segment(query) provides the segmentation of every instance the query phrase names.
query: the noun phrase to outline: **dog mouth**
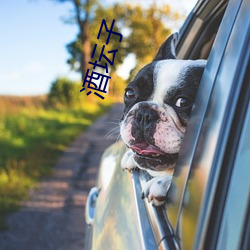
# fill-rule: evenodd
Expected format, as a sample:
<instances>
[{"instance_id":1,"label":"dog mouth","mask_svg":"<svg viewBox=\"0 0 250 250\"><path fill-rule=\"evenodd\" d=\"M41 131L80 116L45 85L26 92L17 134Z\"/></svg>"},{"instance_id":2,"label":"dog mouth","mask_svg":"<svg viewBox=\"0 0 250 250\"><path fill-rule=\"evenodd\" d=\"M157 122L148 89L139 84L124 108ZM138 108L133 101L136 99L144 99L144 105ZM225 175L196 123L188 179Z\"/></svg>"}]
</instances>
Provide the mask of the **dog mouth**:
<instances>
[{"instance_id":1,"label":"dog mouth","mask_svg":"<svg viewBox=\"0 0 250 250\"><path fill-rule=\"evenodd\" d=\"M158 148L155 146L145 143L139 143L131 145L130 146L130 147L133 151L135 154L135 156L142 160L148 160L152 163L150 164L155 163L160 165L163 164L169 164L173 163L177 160L178 154L179 153L174 153L172 154L163 152Z\"/></svg>"}]
</instances>

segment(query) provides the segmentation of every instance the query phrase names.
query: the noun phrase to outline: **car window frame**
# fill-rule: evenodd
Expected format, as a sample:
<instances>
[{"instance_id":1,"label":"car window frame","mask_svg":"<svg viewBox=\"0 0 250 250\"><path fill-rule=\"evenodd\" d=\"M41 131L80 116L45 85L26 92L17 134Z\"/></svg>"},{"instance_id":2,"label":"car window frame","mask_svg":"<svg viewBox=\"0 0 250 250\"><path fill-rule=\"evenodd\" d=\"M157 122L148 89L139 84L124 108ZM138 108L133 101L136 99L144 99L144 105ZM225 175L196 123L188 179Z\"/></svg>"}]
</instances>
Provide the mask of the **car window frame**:
<instances>
[{"instance_id":1,"label":"car window frame","mask_svg":"<svg viewBox=\"0 0 250 250\"><path fill-rule=\"evenodd\" d=\"M208 84L209 81L214 83L219 74L221 65L227 47L228 41L231 35L232 30L229 30L228 29L228 36L219 31L219 37L217 37L215 43L216 49L212 50L208 63L207 68L204 73L202 81L204 85L205 81ZM234 21L238 15L239 11L241 7L241 1L240 1L237 9L235 5L235 1L231 1L231 3L225 15L228 17L223 20L221 25L222 27L226 25L229 27L227 28L233 27ZM204 243L201 239L203 239L206 231L208 215L206 211L204 214L200 216L198 229L197 230L198 234L196 240L200 242L195 244L197 250L202 248L201 244ZM194 144L196 149L192 152L191 156L189 155L190 162L187 166L194 165L193 158L196 157L197 148L201 146L200 135L202 134L204 127L204 116L202 122L198 131L196 138L192 138L193 142L191 145L191 148ZM186 182L183 186L183 191L185 195L187 185L188 177L190 177L190 172L188 171L178 170L183 172L178 174L180 175L184 173ZM210 188L209 192L211 196L211 189L212 191L212 197L214 194L214 189L213 185L217 184L216 177L208 186ZM204 203L203 208L200 210L205 211L204 207L209 208L211 205L211 200ZM184 204L185 196L182 196L179 205ZM189 125L189 131L193 128L191 123L195 124L194 118ZM206 94L208 95L207 100L211 99L209 92L205 91ZM177 233L180 238L182 236L178 231L179 229L177 225ZM199 98L204 102L204 96L200 95ZM204 112L207 112L207 106L205 103ZM179 222L176 224L179 224L181 216L181 212L179 212ZM190 148L190 141L186 140L187 146L188 144ZM216 58L218 59L218 54L222 60L215 60ZM214 91L214 87L212 83L211 91ZM194 110L193 118L197 117ZM198 91L197 96L201 91L205 92L202 89ZM194 137L191 132L188 137ZM232 15L232 12L235 13L235 19ZM218 179L218 173L213 173L213 175L217 175ZM231 21L231 26L228 25ZM220 42L224 40L224 43ZM230 17L232 19L229 21ZM233 113L230 115L233 116ZM198 109L200 109L200 105Z\"/></svg>"},{"instance_id":2,"label":"car window frame","mask_svg":"<svg viewBox=\"0 0 250 250\"><path fill-rule=\"evenodd\" d=\"M207 235L209 226L213 217L212 211L214 206L218 207L218 200L222 203L222 195L215 203L215 195L222 186L219 177L223 164L223 160L227 158L226 153L231 132L233 120L236 114L236 109L242 87L244 76L247 71L247 67L249 60L249 34L242 34L247 33L247 29L241 31L241 37L239 37L239 25L242 25L242 12L244 12L247 4L246 0L240 1L240 5L229 37L225 48L225 52L221 60L215 80L212 97L219 93L219 87L222 86L221 82L223 78L223 71L230 69L229 73L232 73L228 62L235 60L235 74L233 74L231 79L232 83L232 86L228 93L228 100L226 100L224 116L221 121L221 126L223 130L219 132L218 139L214 153L213 161L210 170L204 195L204 199L202 203L201 210L203 211L199 219L198 230L197 228L198 233L195 247L196 245L199 249L204 243L203 248L209 241L211 245L214 242L211 237ZM212 232L216 239L217 235L215 226L218 225L218 220L214 221ZM231 48L237 48L238 45L240 49L237 53L233 53ZM230 7L235 9L235 1L232 1ZM205 234L209 238L207 242L200 240L205 238ZM232 18L231 12L228 10L228 18ZM223 25L227 25L226 21ZM224 95L226 94L224 88ZM222 207L221 212L224 211ZM219 231L217 228L217 234ZM199 143L197 146L200 147Z\"/></svg>"},{"instance_id":3,"label":"car window frame","mask_svg":"<svg viewBox=\"0 0 250 250\"><path fill-rule=\"evenodd\" d=\"M179 33L180 37L178 42L176 46L176 54L178 59L207 59L208 54L206 58L202 57L197 52L197 47L201 45L201 40L203 36L207 34L207 27L211 27L211 23L216 19L221 19L216 21L220 23L223 16L229 0L211 0L209 1L199 0L191 12L183 26L181 28Z\"/></svg>"},{"instance_id":4,"label":"car window frame","mask_svg":"<svg viewBox=\"0 0 250 250\"><path fill-rule=\"evenodd\" d=\"M165 209L161 207L160 208L154 207L153 207L145 201L145 205L147 209L149 217L151 221L155 236L161 244L161 245L166 247L163 249L167 249L171 246L175 249L179 249L178 241L176 239L176 235L173 229L171 224L168 219ZM197 14L198 12L202 14L201 8L205 6L203 3L202 7L200 1L196 4L201 7L195 6L194 11L192 11L188 19L187 18L187 23L186 28L189 25L196 25L195 22L198 19L200 19L198 15ZM206 18L206 21L203 22L203 25L199 26L199 35L202 31L203 27L207 25L207 23L211 21L209 18ZM146 182L145 174L140 171L142 173L140 177L141 187ZM225 4L228 1L219 1L221 2L220 6ZM141 193L137 193L136 196L138 197ZM213 6L214 6L216 1L213 1ZM210 12L209 15L212 19L211 13ZM185 39L180 39L181 42ZM190 31L190 26L189 29Z\"/></svg>"},{"instance_id":5,"label":"car window frame","mask_svg":"<svg viewBox=\"0 0 250 250\"><path fill-rule=\"evenodd\" d=\"M242 135L246 120L249 113L250 107L249 103L250 99L250 71L249 73L250 65L250 49L249 45L250 37L250 20L249 16L250 6L248 2L244 0L242 3L239 13L234 25L228 46L235 47L241 43L241 48L237 66L238 68L237 72L234 77L235 86L233 90L234 94L231 98L230 103L232 103L230 108L232 119L231 126L229 130L228 140L226 144L224 159L222 160L221 167L216 167L220 172L217 186L216 187L215 194L208 227L205 244L206 246L214 242L216 242L210 248L214 248L220 234L223 234L223 222L223 218L227 216L228 212L224 210L227 208L231 211L227 204L227 200L234 194L232 189L230 192L230 186L234 185L235 179L240 167L236 164L238 155L240 148L239 142L243 139ZM241 30L241 36L240 38L238 32L241 27L243 22L245 25L245 29ZM247 189L245 195L249 197L249 189ZM235 222L235 225L230 225L233 227L240 222ZM223 244L225 244L227 240L223 239ZM229 220L227 229L229 229L230 222ZM248 172L250 177L250 172L245 171L246 176ZM242 206L241 210L245 210ZM242 190L242 191L244 195L244 190ZM240 246L238 246L241 250Z\"/></svg>"},{"instance_id":6,"label":"car window frame","mask_svg":"<svg viewBox=\"0 0 250 250\"><path fill-rule=\"evenodd\" d=\"M199 87L194 105L188 125L185 134L174 175L177 178L182 178L182 182L178 185L178 192L180 196L176 202L175 200L174 206L171 205L170 209L177 211L179 211L184 199L183 195L185 192L188 180L190 168L189 168L192 164L192 160L194 156L196 146L200 133L201 128L204 122L204 118L213 86L212 84L204 84L201 82L206 82L208 78L215 78L221 60L213 60L213 63L207 64ZM200 36L201 36L204 31L204 27L207 26L210 21L208 17L204 16L203 11L207 13L210 18L212 18L210 13L206 9L208 2L201 1L196 8L196 12L194 12L189 25L195 26L192 32L190 27L188 30L191 34L187 33L187 35L180 38L180 41L177 46L177 57L183 59L188 59L193 53L185 45L192 42L191 47L198 42L191 40ZM209 56L209 60L215 56L218 58L222 57L227 42L227 38L231 31L232 30L227 30L227 32L221 32L219 29L220 37L216 37L215 42L217 45L218 51L215 53L211 52ZM179 215L177 215L174 221L170 221L176 231L177 229L177 222ZM225 9L226 7L225 3L228 1L217 1L217 3L221 2L220 6L224 6ZM216 4L216 0L211 2L210 10ZM170 197L172 192L176 191L172 189L177 186L174 184L170 193ZM187 166L188 170L183 171L184 166ZM184 49L180 50L180 46L184 46ZM204 18L203 22L199 14ZM201 21L204 25L200 26ZM209 70L209 76L207 74Z\"/></svg>"}]
</instances>

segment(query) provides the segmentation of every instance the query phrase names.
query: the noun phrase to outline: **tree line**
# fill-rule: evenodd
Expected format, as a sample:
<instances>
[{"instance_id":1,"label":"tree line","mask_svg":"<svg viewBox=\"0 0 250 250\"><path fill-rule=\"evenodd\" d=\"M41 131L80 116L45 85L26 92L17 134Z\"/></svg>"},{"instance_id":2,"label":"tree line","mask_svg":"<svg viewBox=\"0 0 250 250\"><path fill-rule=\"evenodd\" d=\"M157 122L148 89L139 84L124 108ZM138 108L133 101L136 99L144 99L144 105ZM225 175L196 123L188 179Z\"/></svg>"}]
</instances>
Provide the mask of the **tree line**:
<instances>
[{"instance_id":1,"label":"tree line","mask_svg":"<svg viewBox=\"0 0 250 250\"><path fill-rule=\"evenodd\" d=\"M90 60L91 62L91 54L96 43L96 55L100 55L102 47L106 42L108 34L104 28L98 41L97 37L103 18L106 22L109 29L113 20L115 20L113 31L123 34L122 42L120 44L119 39L110 39L107 46L107 51L118 50L115 56L115 60L113 65L109 65L109 75L111 76L110 93L114 95L124 89L124 80L117 75L117 70L124 60L130 54L135 54L136 66L131 69L129 81L140 68L151 61L162 43L171 32L171 28L167 26L167 20L178 18L176 14L172 12L170 6L166 4L160 6L153 4L145 6L122 3L116 3L105 7L99 0L53 0L60 3L69 2L72 4L73 10L65 22L78 25L78 33L73 41L66 45L67 50L69 54L69 58L67 62L72 70L79 72L83 82L87 69L91 69Z\"/></svg>"}]
</instances>

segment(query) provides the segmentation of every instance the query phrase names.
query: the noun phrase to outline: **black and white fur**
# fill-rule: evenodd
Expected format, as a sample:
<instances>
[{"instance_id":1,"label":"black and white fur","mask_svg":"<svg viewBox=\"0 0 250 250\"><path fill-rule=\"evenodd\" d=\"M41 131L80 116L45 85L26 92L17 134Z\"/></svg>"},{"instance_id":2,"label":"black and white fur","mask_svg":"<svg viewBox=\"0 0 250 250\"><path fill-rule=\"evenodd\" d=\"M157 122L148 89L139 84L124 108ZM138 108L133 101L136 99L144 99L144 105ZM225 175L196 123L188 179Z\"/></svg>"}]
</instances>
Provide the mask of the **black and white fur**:
<instances>
[{"instance_id":1,"label":"black and white fur","mask_svg":"<svg viewBox=\"0 0 250 250\"><path fill-rule=\"evenodd\" d=\"M205 60L176 60L175 47L179 35L175 33L168 38L162 45L153 61L140 70L133 80L129 83L125 91L124 99L125 105L124 113L120 125L120 131L122 139L130 149L124 156L121 164L123 169L131 170L136 167L146 170L153 177L143 188L142 197L146 197L155 205L160 205L164 203L171 181L176 162L196 93L206 62Z\"/></svg>"}]
</instances>

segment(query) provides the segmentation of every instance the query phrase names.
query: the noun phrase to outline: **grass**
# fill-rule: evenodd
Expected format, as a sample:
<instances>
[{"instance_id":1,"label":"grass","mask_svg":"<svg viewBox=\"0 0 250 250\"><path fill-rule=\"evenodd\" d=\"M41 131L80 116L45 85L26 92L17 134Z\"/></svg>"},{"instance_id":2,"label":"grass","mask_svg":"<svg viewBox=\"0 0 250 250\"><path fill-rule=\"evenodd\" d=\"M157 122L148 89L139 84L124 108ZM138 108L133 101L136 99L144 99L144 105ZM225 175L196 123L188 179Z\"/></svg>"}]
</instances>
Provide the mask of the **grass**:
<instances>
[{"instance_id":1,"label":"grass","mask_svg":"<svg viewBox=\"0 0 250 250\"><path fill-rule=\"evenodd\" d=\"M44 103L45 97L39 97L35 98L27 97L0 97L0 229L6 229L5 219L7 214L17 209L22 201L28 197L28 192L42 176L50 174L52 167L56 162L59 155L74 138L91 125L95 118L104 112L110 106L103 102L99 104L88 105L84 108L60 108L62 109L45 108Z\"/></svg>"}]
</instances>

